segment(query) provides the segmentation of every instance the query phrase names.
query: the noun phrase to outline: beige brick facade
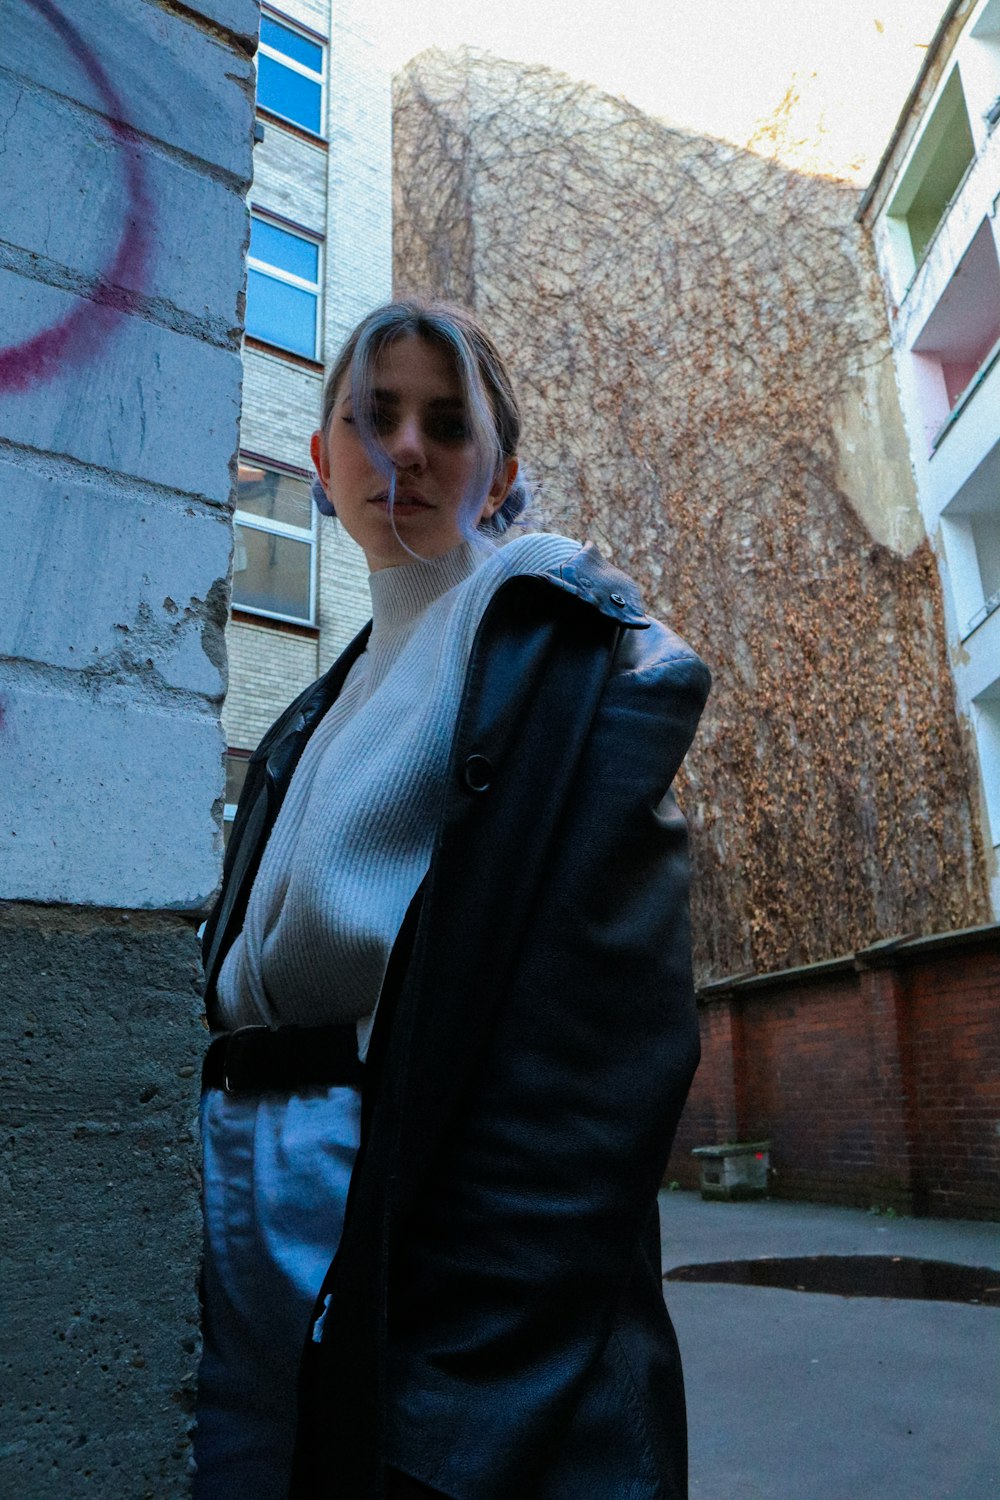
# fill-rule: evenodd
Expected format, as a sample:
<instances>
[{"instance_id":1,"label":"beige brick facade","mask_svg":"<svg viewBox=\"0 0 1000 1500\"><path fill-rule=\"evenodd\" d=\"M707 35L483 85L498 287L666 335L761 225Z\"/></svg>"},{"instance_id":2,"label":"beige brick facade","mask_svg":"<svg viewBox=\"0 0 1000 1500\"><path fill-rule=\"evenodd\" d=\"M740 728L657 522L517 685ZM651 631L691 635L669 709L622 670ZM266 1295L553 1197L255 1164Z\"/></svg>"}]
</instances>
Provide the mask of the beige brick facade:
<instances>
[{"instance_id":1,"label":"beige brick facade","mask_svg":"<svg viewBox=\"0 0 1000 1500\"><path fill-rule=\"evenodd\" d=\"M231 748L253 749L275 718L291 699L317 676L317 641L308 637L283 631L267 624L255 625L238 620L230 622L227 637L230 683L223 711L223 722L227 744Z\"/></svg>"},{"instance_id":2,"label":"beige brick facade","mask_svg":"<svg viewBox=\"0 0 1000 1500\"><path fill-rule=\"evenodd\" d=\"M264 138L256 147L250 201L255 209L308 230L321 242L318 361L328 365L358 318L391 294L390 80L378 60L361 0L284 0L279 9L265 11L273 20L295 22L326 39L325 136L315 141L267 116L262 118ZM333 519L320 518L316 544L314 629L291 630L262 616L256 624L239 617L228 626L229 685L223 718L229 748L252 749L283 706L334 660L369 615L365 559ZM244 397L241 426L241 451L306 473L310 468L309 439L318 419L323 385L322 371L280 351L249 346L244 349Z\"/></svg>"}]
</instances>

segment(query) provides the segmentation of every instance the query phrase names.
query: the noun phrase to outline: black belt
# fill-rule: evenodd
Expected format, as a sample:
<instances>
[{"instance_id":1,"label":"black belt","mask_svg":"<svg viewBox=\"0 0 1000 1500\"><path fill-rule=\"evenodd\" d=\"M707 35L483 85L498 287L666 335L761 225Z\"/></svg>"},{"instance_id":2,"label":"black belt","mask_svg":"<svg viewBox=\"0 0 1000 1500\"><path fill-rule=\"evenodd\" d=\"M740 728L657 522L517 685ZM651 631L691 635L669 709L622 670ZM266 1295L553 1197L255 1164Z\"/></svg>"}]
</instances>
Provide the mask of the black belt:
<instances>
[{"instance_id":1,"label":"black belt","mask_svg":"<svg viewBox=\"0 0 1000 1500\"><path fill-rule=\"evenodd\" d=\"M308 1086L361 1085L365 1068L357 1056L357 1035L354 1023L317 1027L290 1026L274 1029L263 1026L247 1026L215 1038L209 1046L202 1068L202 1091L217 1087L235 1095L275 1092L291 1093Z\"/></svg>"}]
</instances>

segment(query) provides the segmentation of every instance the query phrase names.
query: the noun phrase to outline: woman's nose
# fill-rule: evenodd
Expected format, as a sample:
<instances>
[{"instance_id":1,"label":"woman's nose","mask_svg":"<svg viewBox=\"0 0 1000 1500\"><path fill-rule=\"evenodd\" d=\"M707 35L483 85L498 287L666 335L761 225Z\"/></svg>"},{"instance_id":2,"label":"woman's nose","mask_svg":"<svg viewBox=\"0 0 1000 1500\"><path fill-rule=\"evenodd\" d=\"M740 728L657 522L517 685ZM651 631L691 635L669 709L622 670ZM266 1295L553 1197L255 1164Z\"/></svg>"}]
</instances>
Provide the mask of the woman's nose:
<instances>
[{"instance_id":1,"label":"woman's nose","mask_svg":"<svg viewBox=\"0 0 1000 1500\"><path fill-rule=\"evenodd\" d=\"M422 465L424 458L424 447L422 430L417 414L403 414L395 425L385 446L389 457L398 468L410 468Z\"/></svg>"}]
</instances>

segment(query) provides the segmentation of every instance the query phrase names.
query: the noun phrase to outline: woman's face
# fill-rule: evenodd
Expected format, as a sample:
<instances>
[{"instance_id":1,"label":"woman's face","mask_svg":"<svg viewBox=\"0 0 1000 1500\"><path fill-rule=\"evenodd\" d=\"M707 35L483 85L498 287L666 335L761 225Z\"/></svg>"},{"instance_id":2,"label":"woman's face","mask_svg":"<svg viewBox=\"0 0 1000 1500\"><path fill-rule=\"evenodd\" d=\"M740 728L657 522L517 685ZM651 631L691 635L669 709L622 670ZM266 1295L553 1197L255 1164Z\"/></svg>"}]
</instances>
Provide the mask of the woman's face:
<instances>
[{"instance_id":1,"label":"woman's face","mask_svg":"<svg viewBox=\"0 0 1000 1500\"><path fill-rule=\"evenodd\" d=\"M458 515L476 466L476 453L469 434L460 381L447 351L415 335L402 336L387 346L374 369L372 424L396 472L395 501L390 520L386 478L372 466L354 423L349 373L342 380L336 394L328 430L312 434L312 458L339 520L364 551L371 571L413 561L413 552L424 559L442 555L462 541ZM491 516L502 503L518 470L513 458L504 465L477 520Z\"/></svg>"}]
</instances>

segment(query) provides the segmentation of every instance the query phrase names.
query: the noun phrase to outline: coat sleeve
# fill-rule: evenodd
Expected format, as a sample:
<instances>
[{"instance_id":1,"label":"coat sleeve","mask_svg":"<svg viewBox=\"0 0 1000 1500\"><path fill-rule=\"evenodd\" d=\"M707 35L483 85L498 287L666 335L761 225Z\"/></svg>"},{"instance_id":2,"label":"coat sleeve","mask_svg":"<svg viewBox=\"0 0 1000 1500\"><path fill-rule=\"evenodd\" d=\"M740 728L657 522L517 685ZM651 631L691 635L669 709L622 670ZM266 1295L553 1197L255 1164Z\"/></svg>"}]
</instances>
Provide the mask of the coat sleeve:
<instances>
[{"instance_id":1,"label":"coat sleeve","mask_svg":"<svg viewBox=\"0 0 1000 1500\"><path fill-rule=\"evenodd\" d=\"M410 1217L401 1227L391 1263L387 1384L389 1421L385 1456L390 1464L455 1500L502 1500L535 1493L547 1446L568 1422L605 1343L662 1178L680 1112L697 1063L699 1043L690 960L686 829L669 789L694 733L709 687L708 669L666 632L658 627L621 647L595 717L540 900L520 941L521 959L474 1088ZM503 891L486 893L503 922Z\"/></svg>"}]
</instances>

